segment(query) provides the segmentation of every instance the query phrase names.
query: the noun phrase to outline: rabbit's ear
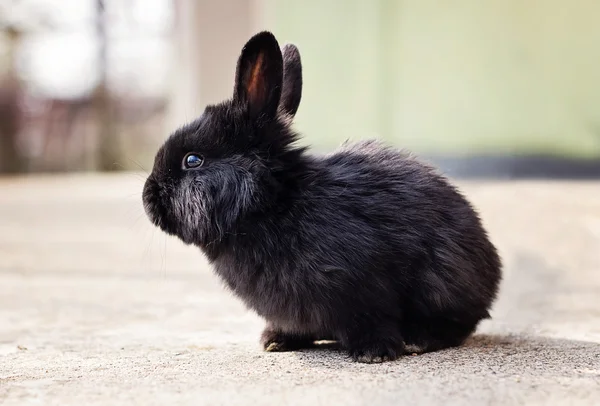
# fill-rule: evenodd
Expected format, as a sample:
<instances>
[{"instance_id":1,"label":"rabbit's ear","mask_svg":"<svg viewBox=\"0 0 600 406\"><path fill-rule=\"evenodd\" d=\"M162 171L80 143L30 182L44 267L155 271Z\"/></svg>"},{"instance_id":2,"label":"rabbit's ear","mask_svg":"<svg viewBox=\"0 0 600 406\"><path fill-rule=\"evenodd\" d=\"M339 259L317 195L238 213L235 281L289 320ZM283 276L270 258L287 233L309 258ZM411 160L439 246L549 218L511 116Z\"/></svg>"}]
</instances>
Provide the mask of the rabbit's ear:
<instances>
[{"instance_id":1,"label":"rabbit's ear","mask_svg":"<svg viewBox=\"0 0 600 406\"><path fill-rule=\"evenodd\" d=\"M276 114L281 96L283 75L283 63L282 54L278 42L272 33L264 31L255 35L247 42L242 51L237 63L234 95L233 100L247 109L252 118L257 118L263 114L272 119Z\"/></svg>"},{"instance_id":2,"label":"rabbit's ear","mask_svg":"<svg viewBox=\"0 0 600 406\"><path fill-rule=\"evenodd\" d=\"M295 116L301 100L303 80L302 79L302 67L300 54L298 48L292 44L286 44L283 48L283 83L282 94L280 104L280 108L282 112L291 116L291 117Z\"/></svg>"}]
</instances>

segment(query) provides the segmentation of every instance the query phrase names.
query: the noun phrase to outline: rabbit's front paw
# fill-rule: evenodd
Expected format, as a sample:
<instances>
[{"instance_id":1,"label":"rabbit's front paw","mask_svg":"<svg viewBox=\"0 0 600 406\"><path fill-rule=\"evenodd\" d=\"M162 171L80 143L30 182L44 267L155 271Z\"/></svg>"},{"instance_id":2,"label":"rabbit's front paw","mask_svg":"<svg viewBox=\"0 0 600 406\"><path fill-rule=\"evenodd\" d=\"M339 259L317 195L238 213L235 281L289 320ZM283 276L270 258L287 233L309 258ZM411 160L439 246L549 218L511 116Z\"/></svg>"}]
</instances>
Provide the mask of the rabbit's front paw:
<instances>
[{"instance_id":1,"label":"rabbit's front paw","mask_svg":"<svg viewBox=\"0 0 600 406\"><path fill-rule=\"evenodd\" d=\"M311 348L314 344L314 340L309 337L279 332L269 328L267 328L262 332L261 343L265 351L270 352L280 352L293 351L305 348Z\"/></svg>"}]
</instances>

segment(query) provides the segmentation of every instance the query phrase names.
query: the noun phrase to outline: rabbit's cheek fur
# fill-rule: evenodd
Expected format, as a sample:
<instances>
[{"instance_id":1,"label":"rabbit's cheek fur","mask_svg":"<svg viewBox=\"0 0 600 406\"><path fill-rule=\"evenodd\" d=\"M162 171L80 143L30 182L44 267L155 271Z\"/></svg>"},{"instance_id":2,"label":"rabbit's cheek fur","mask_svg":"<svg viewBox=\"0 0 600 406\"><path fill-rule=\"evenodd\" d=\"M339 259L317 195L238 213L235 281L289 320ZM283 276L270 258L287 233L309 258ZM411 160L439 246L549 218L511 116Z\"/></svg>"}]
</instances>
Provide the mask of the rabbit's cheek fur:
<instances>
[{"instance_id":1,"label":"rabbit's cheek fur","mask_svg":"<svg viewBox=\"0 0 600 406\"><path fill-rule=\"evenodd\" d=\"M246 170L228 163L219 163L204 172L184 177L172 197L171 203L172 211L171 215L178 225L177 235L184 243L202 246L222 240L232 229L239 218L251 208L254 196L255 182L250 173Z\"/></svg>"}]
</instances>

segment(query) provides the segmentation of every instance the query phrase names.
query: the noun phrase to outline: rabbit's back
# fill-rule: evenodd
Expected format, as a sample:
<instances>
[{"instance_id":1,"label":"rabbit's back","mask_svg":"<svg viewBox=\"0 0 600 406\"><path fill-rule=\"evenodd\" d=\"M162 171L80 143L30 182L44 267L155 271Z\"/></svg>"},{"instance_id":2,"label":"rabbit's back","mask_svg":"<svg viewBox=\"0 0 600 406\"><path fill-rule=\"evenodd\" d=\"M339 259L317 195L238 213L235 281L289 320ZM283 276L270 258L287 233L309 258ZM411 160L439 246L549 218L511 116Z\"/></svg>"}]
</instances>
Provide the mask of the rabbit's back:
<instances>
[{"instance_id":1,"label":"rabbit's back","mask_svg":"<svg viewBox=\"0 0 600 406\"><path fill-rule=\"evenodd\" d=\"M313 197L314 201L327 200L329 204L320 208L324 213L321 223L345 230L345 236L356 235L363 236L361 243L348 238L339 244L346 249L337 248L356 264L356 254L366 260L378 263L379 272L392 272L386 275L402 294L423 294L413 300L413 305L426 312L436 311L435 306L441 309L452 304L463 309L480 309L483 316L487 315L487 308L495 297L500 277L500 259L495 248L488 238L478 215L464 196L443 176L432 167L418 160L410 154L390 147L378 141L365 141L344 145L336 152L322 159L326 175L321 177L321 186Z\"/></svg>"}]
</instances>

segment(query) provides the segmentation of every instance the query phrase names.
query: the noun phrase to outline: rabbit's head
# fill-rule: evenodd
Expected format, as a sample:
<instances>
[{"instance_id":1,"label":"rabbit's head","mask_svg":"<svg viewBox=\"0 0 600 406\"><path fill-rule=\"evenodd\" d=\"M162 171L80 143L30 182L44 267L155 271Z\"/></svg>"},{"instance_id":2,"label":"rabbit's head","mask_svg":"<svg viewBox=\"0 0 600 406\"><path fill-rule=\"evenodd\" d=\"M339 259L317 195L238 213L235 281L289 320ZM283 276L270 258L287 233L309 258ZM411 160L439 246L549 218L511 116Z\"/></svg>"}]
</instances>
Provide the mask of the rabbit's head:
<instances>
[{"instance_id":1,"label":"rabbit's head","mask_svg":"<svg viewBox=\"0 0 600 406\"><path fill-rule=\"evenodd\" d=\"M164 231L179 238L186 243L204 246L232 234L237 223L246 216L267 210L282 199L286 199L293 191L298 172L302 171L303 149L292 147L297 135L289 128L301 99L302 84L300 55L294 45L286 45L282 50L274 36L268 32L261 32L250 39L245 45L237 62L233 95L230 99L219 104L207 106L199 118L176 130L160 148L156 155L153 168L144 186L143 201L146 212L153 223Z\"/></svg>"}]
</instances>

